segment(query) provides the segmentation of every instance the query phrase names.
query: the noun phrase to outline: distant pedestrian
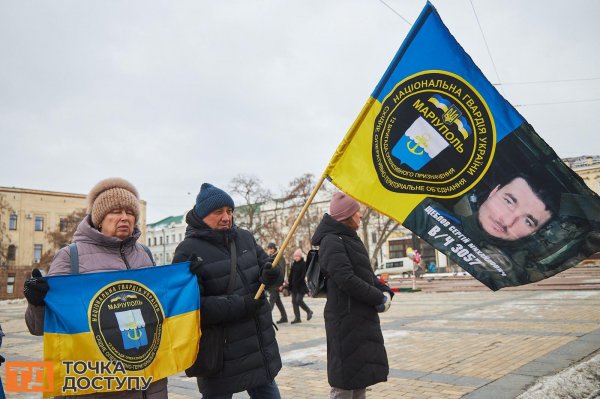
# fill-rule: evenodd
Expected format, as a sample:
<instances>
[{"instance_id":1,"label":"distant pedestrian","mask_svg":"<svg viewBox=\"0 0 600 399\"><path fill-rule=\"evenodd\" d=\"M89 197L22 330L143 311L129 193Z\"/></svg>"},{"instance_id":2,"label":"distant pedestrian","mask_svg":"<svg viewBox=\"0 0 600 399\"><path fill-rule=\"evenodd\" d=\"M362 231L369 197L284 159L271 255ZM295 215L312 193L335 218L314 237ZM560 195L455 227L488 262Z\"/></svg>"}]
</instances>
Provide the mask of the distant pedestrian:
<instances>
[{"instance_id":1,"label":"distant pedestrian","mask_svg":"<svg viewBox=\"0 0 600 399\"><path fill-rule=\"evenodd\" d=\"M387 380L389 368L378 312L388 311L393 294L388 286L378 281L372 269L366 248L356 233L362 217L359 204L342 192L335 192L330 204L330 213L324 215L311 240L313 245L319 246L319 259L321 266L328 272L327 288L327 300L324 312L327 341L327 362L328 380L331 387L330 398L341 399L361 399L366 397L366 387Z\"/></svg>"},{"instance_id":2,"label":"distant pedestrian","mask_svg":"<svg viewBox=\"0 0 600 399\"><path fill-rule=\"evenodd\" d=\"M307 315L307 320L311 320L313 313L303 300L303 298L308 291L308 288L305 280L307 268L306 263L304 259L302 250L299 248L293 253L293 261L290 268L289 285L292 295L292 304L295 317L291 324L301 323L300 308L306 311Z\"/></svg>"},{"instance_id":3,"label":"distant pedestrian","mask_svg":"<svg viewBox=\"0 0 600 399\"><path fill-rule=\"evenodd\" d=\"M277 324L286 323L288 322L287 314L281 298L280 292L280 288L283 284L285 279L286 264L285 260L282 256L276 266L282 271L281 276L281 280L277 284L273 286L268 289L269 295L269 301L272 311L276 305L280 313L280 318L277 322ZM270 258L271 263L274 260L278 252L278 248L274 242L270 242L267 246L266 251Z\"/></svg>"}]
</instances>

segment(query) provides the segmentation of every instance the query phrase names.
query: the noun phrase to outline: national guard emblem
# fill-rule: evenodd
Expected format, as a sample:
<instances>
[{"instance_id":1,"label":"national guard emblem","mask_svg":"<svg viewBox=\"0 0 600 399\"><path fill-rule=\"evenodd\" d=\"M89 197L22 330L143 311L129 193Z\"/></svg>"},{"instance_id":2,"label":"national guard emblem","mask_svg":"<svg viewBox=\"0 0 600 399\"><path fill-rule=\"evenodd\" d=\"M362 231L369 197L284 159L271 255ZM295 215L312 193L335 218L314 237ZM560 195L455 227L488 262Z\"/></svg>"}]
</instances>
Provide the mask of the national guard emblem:
<instances>
[{"instance_id":1,"label":"national guard emblem","mask_svg":"<svg viewBox=\"0 0 600 399\"><path fill-rule=\"evenodd\" d=\"M396 85L381 104L381 109L374 122L372 155L376 172L381 184L390 191L417 193L435 197L452 197L460 195L472 187L483 175L491 163L496 144L495 127L492 115L482 96L464 79L452 73L439 70L419 72L408 77Z\"/></svg>"},{"instance_id":2,"label":"national guard emblem","mask_svg":"<svg viewBox=\"0 0 600 399\"><path fill-rule=\"evenodd\" d=\"M104 287L97 292L90 303L88 312L90 327L94 334L96 343L101 353L110 361L117 361L122 362L126 370L141 370L151 364L155 357L162 338L162 323L164 319L164 312L156 295L149 289L141 283L127 280L114 282Z\"/></svg>"}]
</instances>

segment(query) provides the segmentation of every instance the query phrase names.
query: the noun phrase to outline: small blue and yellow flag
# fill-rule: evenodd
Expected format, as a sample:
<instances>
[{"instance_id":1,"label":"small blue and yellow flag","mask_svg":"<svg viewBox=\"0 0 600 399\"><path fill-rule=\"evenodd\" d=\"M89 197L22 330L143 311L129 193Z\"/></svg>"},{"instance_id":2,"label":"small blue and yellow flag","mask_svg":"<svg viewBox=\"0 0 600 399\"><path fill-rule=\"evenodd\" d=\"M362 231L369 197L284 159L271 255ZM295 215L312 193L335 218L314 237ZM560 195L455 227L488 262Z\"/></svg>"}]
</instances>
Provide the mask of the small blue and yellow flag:
<instances>
[{"instance_id":1,"label":"small blue and yellow flag","mask_svg":"<svg viewBox=\"0 0 600 399\"><path fill-rule=\"evenodd\" d=\"M77 395L133 389L145 389L150 383L184 370L192 365L197 355L200 337L200 295L196 278L189 272L189 261L177 264L122 271L116 271L48 277L50 289L46 297L46 307L44 327L44 361L53 362L54 390L46 395Z\"/></svg>"},{"instance_id":2,"label":"small blue and yellow flag","mask_svg":"<svg viewBox=\"0 0 600 399\"><path fill-rule=\"evenodd\" d=\"M570 169L557 156L509 102L502 97L452 35L433 6L428 2L359 115L334 154L324 174L336 186L354 198L401 223L447 257L428 254L423 261L445 267L449 258L493 290L534 282L563 271L600 250L600 198Z\"/></svg>"}]
</instances>

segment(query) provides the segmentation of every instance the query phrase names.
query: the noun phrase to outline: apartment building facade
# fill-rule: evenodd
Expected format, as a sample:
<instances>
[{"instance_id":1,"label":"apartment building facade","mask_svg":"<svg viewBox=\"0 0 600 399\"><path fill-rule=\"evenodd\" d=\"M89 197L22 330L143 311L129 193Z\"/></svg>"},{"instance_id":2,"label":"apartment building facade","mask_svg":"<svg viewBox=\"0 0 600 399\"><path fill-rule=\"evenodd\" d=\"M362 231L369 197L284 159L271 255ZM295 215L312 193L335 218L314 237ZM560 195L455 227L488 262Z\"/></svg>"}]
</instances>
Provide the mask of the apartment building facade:
<instances>
[{"instance_id":1,"label":"apartment building facade","mask_svg":"<svg viewBox=\"0 0 600 399\"><path fill-rule=\"evenodd\" d=\"M600 195L600 155L594 156L583 156L563 159L564 162L583 179L587 186L595 192Z\"/></svg>"},{"instance_id":2,"label":"apartment building facade","mask_svg":"<svg viewBox=\"0 0 600 399\"><path fill-rule=\"evenodd\" d=\"M152 252L156 265L171 264L176 247L185 237L186 223L183 215L178 216L170 216L159 221L147 225L146 236L146 244Z\"/></svg>"},{"instance_id":3,"label":"apartment building facade","mask_svg":"<svg viewBox=\"0 0 600 399\"><path fill-rule=\"evenodd\" d=\"M43 254L52 248L48 238L48 233L55 231L65 231L67 216L75 211L87 208L86 194L60 192L10 187L0 187L0 200L3 205L0 209L0 248L0 299L6 299L22 297L22 290L24 279L30 275L32 269L38 266ZM141 242L145 242L146 226L146 201L140 201L140 218L138 224L142 232Z\"/></svg>"}]
</instances>

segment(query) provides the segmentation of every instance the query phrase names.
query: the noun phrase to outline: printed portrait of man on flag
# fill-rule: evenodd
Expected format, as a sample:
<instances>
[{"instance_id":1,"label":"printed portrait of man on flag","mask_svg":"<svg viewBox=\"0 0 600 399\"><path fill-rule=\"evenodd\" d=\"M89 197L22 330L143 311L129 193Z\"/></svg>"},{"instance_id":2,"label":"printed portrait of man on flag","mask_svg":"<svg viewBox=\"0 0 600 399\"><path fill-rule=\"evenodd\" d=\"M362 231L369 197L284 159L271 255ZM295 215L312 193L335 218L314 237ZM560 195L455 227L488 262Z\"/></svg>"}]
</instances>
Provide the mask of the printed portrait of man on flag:
<instances>
[{"instance_id":1,"label":"printed portrait of man on flag","mask_svg":"<svg viewBox=\"0 0 600 399\"><path fill-rule=\"evenodd\" d=\"M544 279L575 265L600 250L600 237L598 222L600 211L597 201L591 201L585 206L582 201L587 201L589 190L580 179L574 179L563 164L552 161L544 162L545 156L551 149L526 125L522 132L516 132L499 144L495 159L486 175L474 189L455 199L427 199L417 206L405 220L404 225L428 241L440 251L447 252L448 248L455 248L449 255L459 256L458 263L472 275L494 290L507 286L526 284ZM471 254L476 247L486 259L479 264L465 255L468 249ZM454 237L457 241L446 245L445 237ZM504 148L521 148L519 152L502 151ZM444 218L447 222L435 217L436 213ZM464 237L455 233L460 230Z\"/></svg>"}]
</instances>

